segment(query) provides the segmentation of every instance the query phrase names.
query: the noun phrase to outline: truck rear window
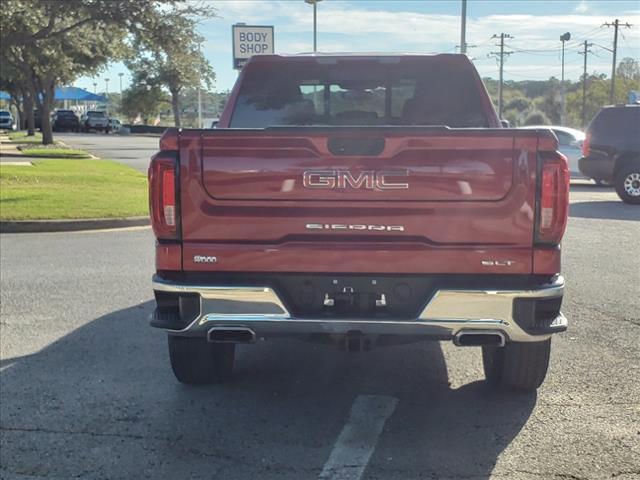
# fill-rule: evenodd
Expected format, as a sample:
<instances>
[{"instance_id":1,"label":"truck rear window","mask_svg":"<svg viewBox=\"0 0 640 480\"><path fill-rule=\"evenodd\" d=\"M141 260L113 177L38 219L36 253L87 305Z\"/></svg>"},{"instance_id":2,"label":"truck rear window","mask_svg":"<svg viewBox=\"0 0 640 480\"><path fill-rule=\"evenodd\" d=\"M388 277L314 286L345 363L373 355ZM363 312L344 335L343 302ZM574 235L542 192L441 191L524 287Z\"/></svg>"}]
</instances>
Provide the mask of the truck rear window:
<instances>
[{"instance_id":1,"label":"truck rear window","mask_svg":"<svg viewBox=\"0 0 640 480\"><path fill-rule=\"evenodd\" d=\"M328 64L312 61L257 62L247 66L230 124L231 128L263 128L271 126L301 126L344 125L352 126L375 125L444 125L452 127L488 127L488 120L480 98L484 95L472 66L427 57L419 60L390 62L370 61L339 61Z\"/></svg>"}]
</instances>

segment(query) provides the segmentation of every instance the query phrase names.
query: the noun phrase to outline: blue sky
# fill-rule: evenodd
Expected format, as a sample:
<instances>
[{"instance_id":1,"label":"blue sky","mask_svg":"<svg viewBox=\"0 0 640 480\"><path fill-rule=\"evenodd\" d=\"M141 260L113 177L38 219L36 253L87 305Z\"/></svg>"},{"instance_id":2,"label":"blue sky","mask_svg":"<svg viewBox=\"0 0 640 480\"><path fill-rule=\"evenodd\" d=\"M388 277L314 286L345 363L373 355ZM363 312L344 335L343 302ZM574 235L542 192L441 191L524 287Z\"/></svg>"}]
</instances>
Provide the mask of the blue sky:
<instances>
[{"instance_id":1,"label":"blue sky","mask_svg":"<svg viewBox=\"0 0 640 480\"><path fill-rule=\"evenodd\" d=\"M588 62L588 72L610 73L613 29L601 26L616 19L632 24L632 28L620 28L618 58L629 57L640 58L640 0L615 1L611 0L539 1L467 0L467 44L476 46L468 50L482 76L498 77L497 62L486 55L497 49L491 36L502 32L511 34L514 38L508 41L508 50L514 52L505 63L505 80L546 79L552 76L560 77L560 35L568 31L573 38L565 46L565 77L574 80L581 76L583 57L577 53L584 39L594 43ZM430 1L426 0L393 1L337 0L324 0L318 4L318 50L330 52L340 51L365 52L416 52L425 53L454 52L460 41L460 0ZM296 53L312 51L312 7L300 0L213 0L209 3L218 10L219 17L202 23L199 30L206 40L202 49L217 73L216 90L221 91L231 88L238 74L232 68L231 25L238 22L254 25L275 25L275 53ZM118 90L118 73L123 73L123 88L127 87L130 78L126 67L115 63L95 78L82 77L74 85L93 91L93 82L98 83L97 91L104 91L106 78L111 78L110 91Z\"/></svg>"}]
</instances>

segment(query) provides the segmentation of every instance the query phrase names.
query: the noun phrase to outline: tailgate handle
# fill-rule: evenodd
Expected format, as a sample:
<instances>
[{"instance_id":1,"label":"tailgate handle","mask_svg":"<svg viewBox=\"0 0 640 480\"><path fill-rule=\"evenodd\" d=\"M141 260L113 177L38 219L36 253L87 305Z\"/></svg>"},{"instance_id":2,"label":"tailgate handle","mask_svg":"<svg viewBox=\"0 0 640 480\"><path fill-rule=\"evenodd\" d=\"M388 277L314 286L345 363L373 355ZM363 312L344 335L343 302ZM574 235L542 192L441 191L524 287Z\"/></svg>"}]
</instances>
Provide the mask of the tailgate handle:
<instances>
[{"instance_id":1,"label":"tailgate handle","mask_svg":"<svg viewBox=\"0 0 640 480\"><path fill-rule=\"evenodd\" d=\"M381 137L367 137L363 138L353 137L336 137L328 139L328 149L334 156L348 156L352 155L363 156L377 156L384 150L385 144L385 139Z\"/></svg>"}]
</instances>

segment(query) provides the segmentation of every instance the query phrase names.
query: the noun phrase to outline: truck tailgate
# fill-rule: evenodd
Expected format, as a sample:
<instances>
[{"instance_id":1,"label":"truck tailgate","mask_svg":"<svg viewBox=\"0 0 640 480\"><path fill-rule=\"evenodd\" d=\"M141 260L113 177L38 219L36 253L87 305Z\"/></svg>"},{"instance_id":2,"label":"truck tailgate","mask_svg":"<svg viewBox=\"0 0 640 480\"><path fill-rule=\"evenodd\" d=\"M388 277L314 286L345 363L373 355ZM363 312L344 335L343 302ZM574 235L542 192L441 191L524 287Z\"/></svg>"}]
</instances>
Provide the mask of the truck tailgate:
<instances>
[{"instance_id":1,"label":"truck tailgate","mask_svg":"<svg viewBox=\"0 0 640 480\"><path fill-rule=\"evenodd\" d=\"M518 257L519 268L508 273L530 272L534 220L538 131L528 130L490 129L456 129L425 127L346 128L299 127L256 130L185 131L179 140L182 231L185 267L193 266L192 255L225 250L229 260L238 247L254 260L269 249L280 252L306 249L306 255L334 249L359 252L357 256L381 254L386 261L389 251L404 248L408 256L403 262L410 269L412 257L423 251L434 253L454 248L465 259L465 249L474 252L474 263L479 252L491 259L490 249L505 249ZM430 255L431 268L443 268L445 264ZM335 252L331 256L335 268ZM295 264L285 268L295 270Z\"/></svg>"},{"instance_id":2,"label":"truck tailgate","mask_svg":"<svg viewBox=\"0 0 640 480\"><path fill-rule=\"evenodd\" d=\"M513 136L507 135L487 137L479 133L470 133L463 137L458 135L408 136L379 133L339 132L301 136L279 135L275 137L252 134L202 135L202 171L204 188L214 200L294 200L300 202L318 201L415 201L419 202L442 201L495 201L504 198L512 186L514 158ZM311 185L304 186L305 174ZM382 172L385 176L385 182L380 182Z\"/></svg>"}]
</instances>

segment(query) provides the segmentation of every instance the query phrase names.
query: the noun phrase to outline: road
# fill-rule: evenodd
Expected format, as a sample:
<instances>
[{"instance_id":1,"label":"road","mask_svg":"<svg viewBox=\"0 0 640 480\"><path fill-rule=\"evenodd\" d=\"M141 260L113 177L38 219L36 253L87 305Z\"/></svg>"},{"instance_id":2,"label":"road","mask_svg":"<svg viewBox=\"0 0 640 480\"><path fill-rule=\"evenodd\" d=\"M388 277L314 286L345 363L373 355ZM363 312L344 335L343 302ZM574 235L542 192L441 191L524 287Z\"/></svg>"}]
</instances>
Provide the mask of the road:
<instances>
[{"instance_id":1,"label":"road","mask_svg":"<svg viewBox=\"0 0 640 480\"><path fill-rule=\"evenodd\" d=\"M150 157L158 151L159 141L159 136L143 135L123 135L96 133L55 133L55 139L63 142L73 148L83 149L100 158L115 160L130 166L146 174Z\"/></svg>"},{"instance_id":2,"label":"road","mask_svg":"<svg viewBox=\"0 0 640 480\"><path fill-rule=\"evenodd\" d=\"M637 308L640 291L640 209L622 204L610 190L584 185L573 186L570 223L564 244L564 273L568 280L564 311L571 323L569 331L555 338L549 377L537 395L516 395L490 392L483 386L479 350L437 342L385 348L357 354L290 340L272 341L239 348L235 381L221 386L190 388L176 383L170 370L164 335L146 326L152 306L151 284L153 239L150 229L2 236L0 404L0 477L8 479L128 478L259 479L301 480L331 477L331 464L351 460L354 475L339 478L388 479L609 479L640 479L640 315ZM350 447L351 441L367 443L367 452Z\"/></svg>"}]
</instances>

